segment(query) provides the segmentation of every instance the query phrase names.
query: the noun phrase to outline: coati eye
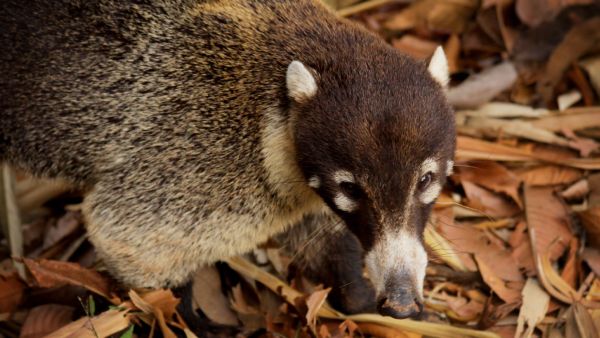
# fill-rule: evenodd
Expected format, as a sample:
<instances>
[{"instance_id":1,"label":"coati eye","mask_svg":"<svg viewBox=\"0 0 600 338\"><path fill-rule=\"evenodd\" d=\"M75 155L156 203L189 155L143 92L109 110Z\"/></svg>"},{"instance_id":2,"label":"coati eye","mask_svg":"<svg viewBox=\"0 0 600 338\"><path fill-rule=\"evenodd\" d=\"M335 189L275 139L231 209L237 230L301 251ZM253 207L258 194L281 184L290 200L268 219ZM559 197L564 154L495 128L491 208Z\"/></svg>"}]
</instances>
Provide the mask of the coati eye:
<instances>
[{"instance_id":1,"label":"coati eye","mask_svg":"<svg viewBox=\"0 0 600 338\"><path fill-rule=\"evenodd\" d=\"M345 195L355 200L357 200L361 198L364 194L363 190L356 184L348 182L342 182L339 184L342 191Z\"/></svg>"},{"instance_id":2,"label":"coati eye","mask_svg":"<svg viewBox=\"0 0 600 338\"><path fill-rule=\"evenodd\" d=\"M432 172L428 172L420 178L418 184L418 189L421 191L425 190L430 184L432 181L433 177L433 173Z\"/></svg>"}]
</instances>

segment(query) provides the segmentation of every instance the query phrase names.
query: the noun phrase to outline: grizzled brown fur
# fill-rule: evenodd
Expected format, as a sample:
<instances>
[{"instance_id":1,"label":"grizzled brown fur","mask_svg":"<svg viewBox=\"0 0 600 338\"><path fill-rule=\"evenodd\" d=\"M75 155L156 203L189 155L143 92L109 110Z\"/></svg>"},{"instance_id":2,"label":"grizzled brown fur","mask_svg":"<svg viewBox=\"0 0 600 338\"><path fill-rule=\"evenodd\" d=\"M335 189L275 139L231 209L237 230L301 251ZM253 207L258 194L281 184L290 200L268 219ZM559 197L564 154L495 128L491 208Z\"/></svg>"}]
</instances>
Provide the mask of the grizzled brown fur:
<instances>
[{"instance_id":1,"label":"grizzled brown fur","mask_svg":"<svg viewBox=\"0 0 600 338\"><path fill-rule=\"evenodd\" d=\"M428 155L451 159L454 145L453 117L440 88L423 65L401 55L372 34L350 22L338 18L316 0L174 0L138 1L92 0L32 1L2 0L0 10L0 158L40 176L63 178L88 190L84 206L91 240L115 276L133 286L156 287L182 284L201 265L246 252L309 215L338 214L368 250L383 230L382 222L406 204L407 178ZM369 184L361 192L360 211L353 215L337 210L331 199L337 189L330 180L314 190L305 183L312 174L324 175L339 168L348 169ZM287 96L286 69L294 59L304 63L314 75L319 91L309 100L296 102ZM424 224L430 205L411 213L417 228Z\"/></svg>"}]
</instances>

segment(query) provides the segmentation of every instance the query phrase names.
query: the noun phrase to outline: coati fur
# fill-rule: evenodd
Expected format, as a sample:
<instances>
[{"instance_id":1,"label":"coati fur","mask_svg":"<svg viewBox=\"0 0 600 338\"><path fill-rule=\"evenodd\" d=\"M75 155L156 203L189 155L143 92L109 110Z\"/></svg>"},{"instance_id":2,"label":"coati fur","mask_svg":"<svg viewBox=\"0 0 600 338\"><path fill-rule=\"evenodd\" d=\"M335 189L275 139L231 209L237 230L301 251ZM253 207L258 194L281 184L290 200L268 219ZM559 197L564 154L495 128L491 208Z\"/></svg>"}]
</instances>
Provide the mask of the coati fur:
<instances>
[{"instance_id":1,"label":"coati fur","mask_svg":"<svg viewBox=\"0 0 600 338\"><path fill-rule=\"evenodd\" d=\"M2 0L0 10L0 159L39 176L63 179L88 191L83 205L90 239L114 276L130 286L154 288L183 285L200 266L246 252L308 217L323 224L341 223L351 240L341 242L361 249L354 266L361 267L364 257L382 313L403 318L418 311L426 261L422 245L422 232L432 204L449 172L455 143L453 114L442 92L448 75L443 55L434 56L430 68L398 52L359 25L338 17L317 0L85 0L30 1Z\"/></svg>"}]
</instances>

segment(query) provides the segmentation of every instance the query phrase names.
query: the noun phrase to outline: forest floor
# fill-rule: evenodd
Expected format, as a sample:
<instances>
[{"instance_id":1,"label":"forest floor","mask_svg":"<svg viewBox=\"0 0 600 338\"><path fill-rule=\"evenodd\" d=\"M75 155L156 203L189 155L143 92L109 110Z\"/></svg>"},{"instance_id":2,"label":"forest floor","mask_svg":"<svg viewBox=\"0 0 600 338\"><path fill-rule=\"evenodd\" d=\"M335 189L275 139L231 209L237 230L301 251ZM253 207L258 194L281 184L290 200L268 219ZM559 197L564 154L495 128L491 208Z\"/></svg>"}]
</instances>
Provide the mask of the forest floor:
<instances>
[{"instance_id":1,"label":"forest floor","mask_svg":"<svg viewBox=\"0 0 600 338\"><path fill-rule=\"evenodd\" d=\"M328 0L341 15L361 23L400 50L425 62L441 44L448 58L451 76L448 98L455 108L458 135L455 170L438 200L425 233L430 259L425 284L425 310L421 320L397 320L373 314L345 316L326 305L327 289L313 285L297 274L291 280L287 270L291 259L273 245L200 271L194 281L193 305L211 322L228 327L220 331L220 336L261 337L564 337L598 338L600 330L600 46L600 4L591 0L403 0ZM5 235L0 244L0 337L119 337L174 336L179 332L194 337L175 310L179 301L170 290L126 290L110 279L87 239L80 205L82 194L65 191L62 186L13 173L5 166L2 172L1 218Z\"/></svg>"}]
</instances>

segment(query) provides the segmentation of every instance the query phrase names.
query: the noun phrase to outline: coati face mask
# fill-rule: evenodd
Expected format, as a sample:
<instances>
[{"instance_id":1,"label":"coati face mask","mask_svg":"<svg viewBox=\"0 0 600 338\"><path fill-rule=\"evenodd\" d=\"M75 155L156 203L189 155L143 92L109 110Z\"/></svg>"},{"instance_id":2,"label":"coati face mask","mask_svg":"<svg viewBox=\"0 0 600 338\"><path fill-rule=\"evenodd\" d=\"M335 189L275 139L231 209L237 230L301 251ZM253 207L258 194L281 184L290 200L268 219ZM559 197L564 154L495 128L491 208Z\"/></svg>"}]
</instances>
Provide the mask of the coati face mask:
<instances>
[{"instance_id":1,"label":"coati face mask","mask_svg":"<svg viewBox=\"0 0 600 338\"><path fill-rule=\"evenodd\" d=\"M299 165L306 178L306 182L345 223L358 238L365 252L366 267L377 294L380 313L398 318L413 316L422 311L422 291L427 259L423 243L423 232L433 204L452 170L455 145L454 113L445 98L444 90L448 80L447 62L440 47L431 60L428 67L391 49L362 59L350 54L333 56L332 60L311 64L294 61L289 64L286 77L288 94L291 100L290 121L294 136Z\"/></svg>"}]
</instances>

